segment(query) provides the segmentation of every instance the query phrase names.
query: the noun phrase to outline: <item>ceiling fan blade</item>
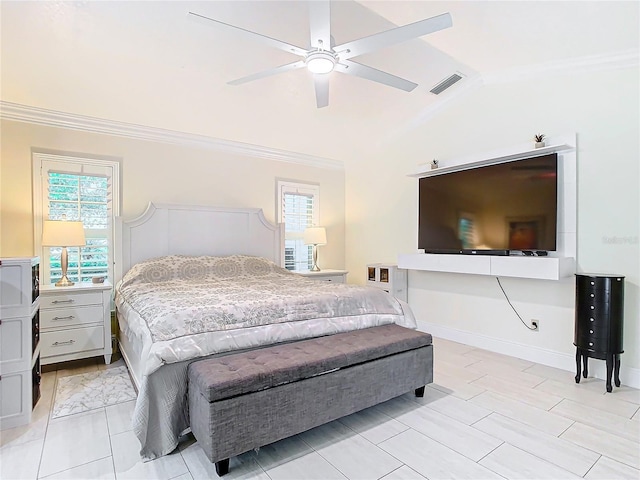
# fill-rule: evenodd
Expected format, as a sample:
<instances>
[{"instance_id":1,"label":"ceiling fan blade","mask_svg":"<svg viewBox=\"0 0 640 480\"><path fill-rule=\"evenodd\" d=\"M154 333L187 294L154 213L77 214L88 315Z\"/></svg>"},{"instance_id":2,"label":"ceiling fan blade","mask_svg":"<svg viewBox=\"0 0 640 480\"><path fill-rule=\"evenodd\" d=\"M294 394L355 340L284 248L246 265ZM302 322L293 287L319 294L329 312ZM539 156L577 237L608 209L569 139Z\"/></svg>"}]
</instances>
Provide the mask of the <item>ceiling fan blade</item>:
<instances>
[{"instance_id":1,"label":"ceiling fan blade","mask_svg":"<svg viewBox=\"0 0 640 480\"><path fill-rule=\"evenodd\" d=\"M328 106L329 100L329 74L314 74L314 80L315 90L316 96L317 108L322 108Z\"/></svg>"},{"instance_id":2,"label":"ceiling fan blade","mask_svg":"<svg viewBox=\"0 0 640 480\"><path fill-rule=\"evenodd\" d=\"M452 26L451 14L446 13L437 16L376 34L339 45L334 47L341 60L350 58L406 41L426 35Z\"/></svg>"},{"instance_id":3,"label":"ceiling fan blade","mask_svg":"<svg viewBox=\"0 0 640 480\"><path fill-rule=\"evenodd\" d=\"M331 49L330 15L330 0L317 0L308 2L309 7L310 29L310 48L321 48L327 50Z\"/></svg>"},{"instance_id":4,"label":"ceiling fan blade","mask_svg":"<svg viewBox=\"0 0 640 480\"><path fill-rule=\"evenodd\" d=\"M305 67L305 62L302 60L287 64L271 69L254 74L244 77L228 82L229 85L238 85L246 83L255 80L278 74L297 69Z\"/></svg>"},{"instance_id":5,"label":"ceiling fan blade","mask_svg":"<svg viewBox=\"0 0 640 480\"><path fill-rule=\"evenodd\" d=\"M261 43L291 53L301 56L305 56L307 54L307 50L301 48L283 41L266 36L210 18L203 15L192 12L188 13L189 18L204 24L211 26L212 23L230 32L232 32Z\"/></svg>"},{"instance_id":6,"label":"ceiling fan blade","mask_svg":"<svg viewBox=\"0 0 640 480\"><path fill-rule=\"evenodd\" d=\"M350 60L343 60L341 59L339 64L336 63L335 70L343 73L357 76L369 80L383 84L409 92L416 88L417 84L396 76Z\"/></svg>"}]
</instances>

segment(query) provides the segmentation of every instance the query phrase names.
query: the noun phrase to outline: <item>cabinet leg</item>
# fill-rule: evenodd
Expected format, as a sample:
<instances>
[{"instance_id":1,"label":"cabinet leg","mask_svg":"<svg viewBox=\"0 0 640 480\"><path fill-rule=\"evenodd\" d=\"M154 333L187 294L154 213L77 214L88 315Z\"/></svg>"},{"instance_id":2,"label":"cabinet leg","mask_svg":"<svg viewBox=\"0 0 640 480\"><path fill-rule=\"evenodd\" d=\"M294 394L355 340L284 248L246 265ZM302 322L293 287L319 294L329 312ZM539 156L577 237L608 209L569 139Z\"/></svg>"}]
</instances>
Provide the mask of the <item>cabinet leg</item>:
<instances>
[{"instance_id":1,"label":"cabinet leg","mask_svg":"<svg viewBox=\"0 0 640 480\"><path fill-rule=\"evenodd\" d=\"M616 353L614 363L614 382L616 387L620 387L621 383L620 382L619 376L620 364L620 355Z\"/></svg>"},{"instance_id":2,"label":"cabinet leg","mask_svg":"<svg viewBox=\"0 0 640 480\"><path fill-rule=\"evenodd\" d=\"M588 376L588 355L583 354L583 377L586 379Z\"/></svg>"},{"instance_id":3,"label":"cabinet leg","mask_svg":"<svg viewBox=\"0 0 640 480\"><path fill-rule=\"evenodd\" d=\"M105 360L105 364L107 364L107 365L111 363L111 361L112 355L110 354L106 355L104 355Z\"/></svg>"},{"instance_id":4,"label":"cabinet leg","mask_svg":"<svg viewBox=\"0 0 640 480\"><path fill-rule=\"evenodd\" d=\"M606 371L607 369L606 378L606 389L608 393L612 392L612 387L611 382L612 374L613 370L614 356L613 354L607 354L606 357Z\"/></svg>"},{"instance_id":5,"label":"cabinet leg","mask_svg":"<svg viewBox=\"0 0 640 480\"><path fill-rule=\"evenodd\" d=\"M575 377L575 381L576 383L580 383L581 369L581 355L580 348L576 347L576 366L577 372Z\"/></svg>"}]
</instances>

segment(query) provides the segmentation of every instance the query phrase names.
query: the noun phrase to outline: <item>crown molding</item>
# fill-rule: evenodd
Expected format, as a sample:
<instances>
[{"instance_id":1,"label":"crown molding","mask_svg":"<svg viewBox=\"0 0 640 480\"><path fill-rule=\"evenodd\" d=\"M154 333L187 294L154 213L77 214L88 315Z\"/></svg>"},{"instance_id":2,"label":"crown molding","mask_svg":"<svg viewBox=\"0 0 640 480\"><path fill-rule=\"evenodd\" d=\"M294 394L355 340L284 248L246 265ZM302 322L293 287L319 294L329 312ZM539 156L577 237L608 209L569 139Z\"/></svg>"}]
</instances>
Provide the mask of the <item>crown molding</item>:
<instances>
[{"instance_id":1,"label":"crown molding","mask_svg":"<svg viewBox=\"0 0 640 480\"><path fill-rule=\"evenodd\" d=\"M483 74L483 80L485 85L527 80L552 75L571 75L592 72L614 70L637 67L640 63L640 53L638 49L632 49L619 52L587 56L549 62L505 69Z\"/></svg>"},{"instance_id":2,"label":"crown molding","mask_svg":"<svg viewBox=\"0 0 640 480\"><path fill-rule=\"evenodd\" d=\"M0 101L0 118L8 120L86 132L117 136L126 138L198 148L204 148L232 154L248 156L255 158L277 161L334 170L343 170L345 164L341 161L273 148L177 131L68 113L4 101Z\"/></svg>"}]
</instances>

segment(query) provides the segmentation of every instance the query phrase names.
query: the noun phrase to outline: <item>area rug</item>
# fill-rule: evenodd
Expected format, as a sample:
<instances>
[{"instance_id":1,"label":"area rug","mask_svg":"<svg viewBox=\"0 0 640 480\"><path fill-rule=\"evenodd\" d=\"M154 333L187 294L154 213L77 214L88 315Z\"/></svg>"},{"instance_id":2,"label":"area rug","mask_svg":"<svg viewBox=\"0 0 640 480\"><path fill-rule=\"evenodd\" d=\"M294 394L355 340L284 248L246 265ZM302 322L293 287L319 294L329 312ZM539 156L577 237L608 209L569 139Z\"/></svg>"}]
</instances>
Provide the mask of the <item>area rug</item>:
<instances>
[{"instance_id":1,"label":"area rug","mask_svg":"<svg viewBox=\"0 0 640 480\"><path fill-rule=\"evenodd\" d=\"M79 413L136 399L136 394L125 366L119 367L61 378L57 380L54 404L51 415L52 419Z\"/></svg>"}]
</instances>

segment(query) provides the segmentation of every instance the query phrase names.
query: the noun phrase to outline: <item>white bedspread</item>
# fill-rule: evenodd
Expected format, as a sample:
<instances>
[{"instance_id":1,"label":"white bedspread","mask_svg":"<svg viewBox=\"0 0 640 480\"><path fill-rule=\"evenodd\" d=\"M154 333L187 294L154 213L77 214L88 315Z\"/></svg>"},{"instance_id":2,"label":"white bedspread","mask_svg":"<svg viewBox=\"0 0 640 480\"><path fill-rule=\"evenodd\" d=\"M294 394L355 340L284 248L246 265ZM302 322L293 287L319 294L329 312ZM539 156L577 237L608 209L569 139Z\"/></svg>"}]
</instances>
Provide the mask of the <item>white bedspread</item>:
<instances>
[{"instance_id":1,"label":"white bedspread","mask_svg":"<svg viewBox=\"0 0 640 480\"><path fill-rule=\"evenodd\" d=\"M133 267L117 285L115 298L121 330L132 340L144 366L139 395L134 414L134 430L142 445L141 455L145 459L152 459L170 452L176 447L179 435L189 426L186 404L186 365L194 358L365 328L392 323L416 329L416 322L408 306L380 289L312 280L291 273L262 258L235 255L228 257L200 257L168 256L140 263Z\"/></svg>"}]
</instances>

